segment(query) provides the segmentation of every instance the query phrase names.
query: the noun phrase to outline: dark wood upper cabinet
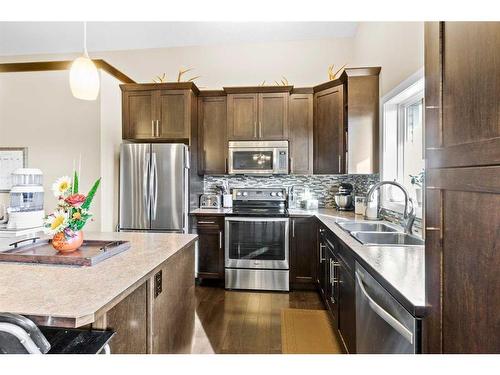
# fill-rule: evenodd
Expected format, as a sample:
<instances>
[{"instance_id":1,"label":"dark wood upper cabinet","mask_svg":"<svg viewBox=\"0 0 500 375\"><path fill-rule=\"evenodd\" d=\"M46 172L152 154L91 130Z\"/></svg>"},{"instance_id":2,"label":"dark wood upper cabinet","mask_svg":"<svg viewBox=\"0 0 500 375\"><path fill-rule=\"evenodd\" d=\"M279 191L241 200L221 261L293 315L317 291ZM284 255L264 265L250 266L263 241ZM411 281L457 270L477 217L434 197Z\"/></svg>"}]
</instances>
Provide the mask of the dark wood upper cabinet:
<instances>
[{"instance_id":1,"label":"dark wood upper cabinet","mask_svg":"<svg viewBox=\"0 0 500 375\"><path fill-rule=\"evenodd\" d=\"M345 173L345 148L344 107L344 85L339 85L314 93L314 110L315 114L314 125L314 174L340 174Z\"/></svg>"},{"instance_id":2,"label":"dark wood upper cabinet","mask_svg":"<svg viewBox=\"0 0 500 375\"><path fill-rule=\"evenodd\" d=\"M288 138L288 105L289 93L260 93L258 97L258 116L259 120L258 127L258 138L266 140L282 140Z\"/></svg>"},{"instance_id":3,"label":"dark wood upper cabinet","mask_svg":"<svg viewBox=\"0 0 500 375\"><path fill-rule=\"evenodd\" d=\"M356 174L379 173L379 79L380 67L369 67L367 68L346 68L339 79L324 83L314 87L314 149L314 173L323 174L332 174L343 173Z\"/></svg>"},{"instance_id":4,"label":"dark wood upper cabinet","mask_svg":"<svg viewBox=\"0 0 500 375\"><path fill-rule=\"evenodd\" d=\"M158 92L159 97L158 104L158 108L159 112L158 117L159 122L157 132L157 137L166 139L189 138L190 132L190 96L191 92L188 90L162 90Z\"/></svg>"},{"instance_id":5,"label":"dark wood upper cabinet","mask_svg":"<svg viewBox=\"0 0 500 375\"><path fill-rule=\"evenodd\" d=\"M120 85L122 92L122 139L134 141L175 141L191 143L193 126L196 126L196 108L197 104L196 97L198 90L193 83L182 83L144 84L128 84Z\"/></svg>"},{"instance_id":6,"label":"dark wood upper cabinet","mask_svg":"<svg viewBox=\"0 0 500 375\"><path fill-rule=\"evenodd\" d=\"M252 93L244 94L228 94L227 99L227 117L228 139L231 140L252 140L258 138L258 94Z\"/></svg>"},{"instance_id":7,"label":"dark wood upper cabinet","mask_svg":"<svg viewBox=\"0 0 500 375\"><path fill-rule=\"evenodd\" d=\"M291 288L295 289L306 288L314 288L317 280L316 273L317 251L316 253L317 231L316 221L314 217L297 217L290 219L291 223L290 242L291 246L290 257L290 280Z\"/></svg>"},{"instance_id":8,"label":"dark wood upper cabinet","mask_svg":"<svg viewBox=\"0 0 500 375\"><path fill-rule=\"evenodd\" d=\"M154 133L156 124L155 103L156 101L155 92L151 91L128 91L123 93L122 99L123 133L123 139L141 139L151 137Z\"/></svg>"},{"instance_id":9,"label":"dark wood upper cabinet","mask_svg":"<svg viewBox=\"0 0 500 375\"><path fill-rule=\"evenodd\" d=\"M227 147L227 102L225 94L220 96L214 96L200 97L198 100L198 118L200 139L199 143L200 147L199 152L200 162L200 166L199 170L201 174L222 174L226 173Z\"/></svg>"},{"instance_id":10,"label":"dark wood upper cabinet","mask_svg":"<svg viewBox=\"0 0 500 375\"><path fill-rule=\"evenodd\" d=\"M289 124L289 137L290 159L290 173L295 174L313 174L313 92L305 94L291 94L289 102L289 112L288 116Z\"/></svg>"},{"instance_id":11,"label":"dark wood upper cabinet","mask_svg":"<svg viewBox=\"0 0 500 375\"><path fill-rule=\"evenodd\" d=\"M500 348L500 313L500 272L500 229L500 92L500 22L430 22L425 24L425 138L426 151L425 250L426 296L429 309L423 325L423 349L425 353L498 353Z\"/></svg>"},{"instance_id":12,"label":"dark wood upper cabinet","mask_svg":"<svg viewBox=\"0 0 500 375\"><path fill-rule=\"evenodd\" d=\"M228 92L227 96L228 140L288 140L288 104L290 87L249 87L247 88L224 88Z\"/></svg>"}]
</instances>

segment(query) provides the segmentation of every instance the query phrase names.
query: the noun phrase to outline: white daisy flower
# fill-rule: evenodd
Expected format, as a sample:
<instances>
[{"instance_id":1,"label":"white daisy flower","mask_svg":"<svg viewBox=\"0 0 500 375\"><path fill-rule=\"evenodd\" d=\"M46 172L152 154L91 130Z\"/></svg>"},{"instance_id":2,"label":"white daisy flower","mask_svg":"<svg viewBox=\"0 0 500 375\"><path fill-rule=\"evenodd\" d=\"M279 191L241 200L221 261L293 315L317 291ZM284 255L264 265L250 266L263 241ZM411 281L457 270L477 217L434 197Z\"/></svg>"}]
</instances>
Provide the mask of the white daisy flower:
<instances>
[{"instance_id":1,"label":"white daisy flower","mask_svg":"<svg viewBox=\"0 0 500 375\"><path fill-rule=\"evenodd\" d=\"M68 213L63 210L57 210L50 215L46 216L44 228L46 234L53 235L62 231L67 227L68 221Z\"/></svg>"},{"instance_id":2,"label":"white daisy flower","mask_svg":"<svg viewBox=\"0 0 500 375\"><path fill-rule=\"evenodd\" d=\"M64 176L60 178L56 180L56 181L52 186L52 190L54 194L55 197L59 197L65 195L66 193L71 191L71 178L68 176Z\"/></svg>"}]
</instances>

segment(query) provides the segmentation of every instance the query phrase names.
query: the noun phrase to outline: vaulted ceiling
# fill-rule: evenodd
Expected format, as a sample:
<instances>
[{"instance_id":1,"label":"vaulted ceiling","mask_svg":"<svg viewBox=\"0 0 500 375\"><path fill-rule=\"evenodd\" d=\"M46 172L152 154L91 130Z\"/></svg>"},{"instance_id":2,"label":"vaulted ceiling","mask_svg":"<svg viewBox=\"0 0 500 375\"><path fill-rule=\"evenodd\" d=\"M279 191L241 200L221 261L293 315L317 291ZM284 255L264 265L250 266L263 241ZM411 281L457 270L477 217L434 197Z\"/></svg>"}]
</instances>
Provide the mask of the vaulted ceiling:
<instances>
[{"instance_id":1,"label":"vaulted ceiling","mask_svg":"<svg viewBox=\"0 0 500 375\"><path fill-rule=\"evenodd\" d=\"M100 51L157 48L235 43L253 43L331 38L338 37L353 37L357 29L357 22L89 22L87 26L88 51ZM79 22L0 22L0 55L6 56L13 55L67 53L82 51L83 39L83 24Z\"/></svg>"}]
</instances>

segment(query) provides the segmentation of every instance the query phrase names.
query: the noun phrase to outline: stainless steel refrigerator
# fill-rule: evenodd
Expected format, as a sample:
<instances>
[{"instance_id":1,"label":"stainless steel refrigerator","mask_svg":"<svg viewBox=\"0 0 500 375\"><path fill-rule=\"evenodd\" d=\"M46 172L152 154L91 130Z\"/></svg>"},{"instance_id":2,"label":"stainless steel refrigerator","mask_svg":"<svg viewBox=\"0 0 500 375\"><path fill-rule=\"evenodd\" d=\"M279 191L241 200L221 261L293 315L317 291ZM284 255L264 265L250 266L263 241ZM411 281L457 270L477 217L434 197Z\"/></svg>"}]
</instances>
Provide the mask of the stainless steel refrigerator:
<instances>
[{"instance_id":1,"label":"stainless steel refrigerator","mask_svg":"<svg viewBox=\"0 0 500 375\"><path fill-rule=\"evenodd\" d=\"M131 143L121 145L120 160L119 231L143 231L188 233L189 193L189 155L187 146L183 144L148 144Z\"/></svg>"}]
</instances>

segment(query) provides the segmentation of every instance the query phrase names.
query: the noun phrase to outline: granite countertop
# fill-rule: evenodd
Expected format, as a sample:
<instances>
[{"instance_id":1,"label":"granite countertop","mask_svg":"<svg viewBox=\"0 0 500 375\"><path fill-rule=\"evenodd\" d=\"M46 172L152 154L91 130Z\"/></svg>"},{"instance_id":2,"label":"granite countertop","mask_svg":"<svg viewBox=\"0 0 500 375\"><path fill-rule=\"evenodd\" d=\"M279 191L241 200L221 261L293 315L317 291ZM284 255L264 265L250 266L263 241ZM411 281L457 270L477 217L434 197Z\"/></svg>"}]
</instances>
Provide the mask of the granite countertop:
<instances>
[{"instance_id":1,"label":"granite countertop","mask_svg":"<svg viewBox=\"0 0 500 375\"><path fill-rule=\"evenodd\" d=\"M190 234L171 234L157 233L117 232L100 233L85 233L85 239L100 240L126 240L131 242L131 248L91 267L76 267L56 265L44 265L0 262L0 311L27 315L37 323L44 322L47 326L53 321L66 322L65 326L78 327L94 322L106 306L121 296L131 287L142 284L151 272L179 251L194 243L198 236ZM7 246L12 240L3 239L0 243L0 248Z\"/></svg>"},{"instance_id":2,"label":"granite countertop","mask_svg":"<svg viewBox=\"0 0 500 375\"><path fill-rule=\"evenodd\" d=\"M352 212L341 211L331 208L321 208L317 210L289 209L289 217L307 217L314 216L334 233L352 252L356 260L365 268L410 312L418 318L426 314L425 299L424 246L407 246L403 247L393 246L367 246L360 243L335 223L344 220L367 221L360 215L356 215ZM190 213L196 215L200 213L213 215L223 215L232 209L197 209Z\"/></svg>"}]
</instances>

